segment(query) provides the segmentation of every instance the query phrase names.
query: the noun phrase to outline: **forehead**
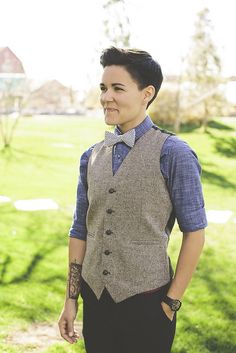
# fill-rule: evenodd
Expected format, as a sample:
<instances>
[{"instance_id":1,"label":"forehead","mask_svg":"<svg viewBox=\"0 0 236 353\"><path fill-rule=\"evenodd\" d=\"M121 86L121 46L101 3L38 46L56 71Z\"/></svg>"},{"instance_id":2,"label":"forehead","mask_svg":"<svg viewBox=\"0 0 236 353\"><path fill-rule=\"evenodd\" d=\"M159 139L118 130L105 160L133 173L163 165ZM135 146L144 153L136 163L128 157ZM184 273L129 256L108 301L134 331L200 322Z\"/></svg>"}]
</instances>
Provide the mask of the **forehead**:
<instances>
[{"instance_id":1,"label":"forehead","mask_svg":"<svg viewBox=\"0 0 236 353\"><path fill-rule=\"evenodd\" d=\"M112 65L110 66L106 66L104 69L102 76L102 80L101 82L105 84L120 83L127 85L131 85L135 84L136 86L136 83L128 72L125 67L116 65Z\"/></svg>"}]
</instances>

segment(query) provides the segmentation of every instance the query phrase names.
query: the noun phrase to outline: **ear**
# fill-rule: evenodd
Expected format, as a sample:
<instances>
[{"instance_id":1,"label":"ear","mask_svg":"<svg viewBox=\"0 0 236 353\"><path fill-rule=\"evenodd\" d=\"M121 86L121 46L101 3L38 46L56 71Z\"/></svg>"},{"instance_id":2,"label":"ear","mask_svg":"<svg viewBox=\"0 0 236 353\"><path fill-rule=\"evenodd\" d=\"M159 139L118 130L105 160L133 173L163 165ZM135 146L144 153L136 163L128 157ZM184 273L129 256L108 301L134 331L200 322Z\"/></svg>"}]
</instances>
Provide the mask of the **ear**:
<instances>
[{"instance_id":1,"label":"ear","mask_svg":"<svg viewBox=\"0 0 236 353\"><path fill-rule=\"evenodd\" d=\"M154 97L155 93L155 87L151 85L148 86L143 89L144 96L143 101L143 102L146 106L153 97Z\"/></svg>"}]
</instances>

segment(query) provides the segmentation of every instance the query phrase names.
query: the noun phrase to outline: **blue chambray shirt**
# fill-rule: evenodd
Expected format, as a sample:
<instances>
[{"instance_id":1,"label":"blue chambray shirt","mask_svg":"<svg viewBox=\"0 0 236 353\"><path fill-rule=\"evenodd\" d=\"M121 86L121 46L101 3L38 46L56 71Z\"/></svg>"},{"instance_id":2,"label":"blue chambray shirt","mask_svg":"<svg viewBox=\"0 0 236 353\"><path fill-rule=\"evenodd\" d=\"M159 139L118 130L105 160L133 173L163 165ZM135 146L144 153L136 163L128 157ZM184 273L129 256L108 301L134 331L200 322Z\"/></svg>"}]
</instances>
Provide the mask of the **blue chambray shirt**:
<instances>
[{"instance_id":1,"label":"blue chambray shirt","mask_svg":"<svg viewBox=\"0 0 236 353\"><path fill-rule=\"evenodd\" d=\"M179 227L182 232L192 232L206 227L207 223L200 177L201 173L201 168L196 153L190 148L188 144L174 135L170 135L164 143L161 151L160 164L161 171L166 182L173 208L170 218L166 227L167 234L170 234L176 219L178 223ZM82 154L80 162L80 175L77 188L77 197L73 220L69 233L70 237L86 240L87 233L86 222L86 216L88 207L87 188L88 190L87 179L87 171L88 161L94 147L94 145ZM113 173L114 175L129 152L131 148L121 141L113 147ZM135 128L135 142L151 128L159 129L152 121L148 115L142 123ZM121 131L116 126L115 131L116 134L121 134Z\"/></svg>"}]
</instances>

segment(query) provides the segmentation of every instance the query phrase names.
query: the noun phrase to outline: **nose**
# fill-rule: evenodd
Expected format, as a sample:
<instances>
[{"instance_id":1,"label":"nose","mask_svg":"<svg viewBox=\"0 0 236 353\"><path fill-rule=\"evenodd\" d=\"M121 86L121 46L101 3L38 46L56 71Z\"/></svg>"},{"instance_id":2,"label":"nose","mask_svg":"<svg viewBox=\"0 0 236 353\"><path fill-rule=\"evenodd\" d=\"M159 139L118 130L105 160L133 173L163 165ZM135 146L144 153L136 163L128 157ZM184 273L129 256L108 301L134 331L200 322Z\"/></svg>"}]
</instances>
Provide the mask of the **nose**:
<instances>
[{"instance_id":1,"label":"nose","mask_svg":"<svg viewBox=\"0 0 236 353\"><path fill-rule=\"evenodd\" d=\"M112 91L108 89L106 91L101 93L100 100L102 104L107 103L105 102L110 102L114 100L112 93Z\"/></svg>"}]
</instances>

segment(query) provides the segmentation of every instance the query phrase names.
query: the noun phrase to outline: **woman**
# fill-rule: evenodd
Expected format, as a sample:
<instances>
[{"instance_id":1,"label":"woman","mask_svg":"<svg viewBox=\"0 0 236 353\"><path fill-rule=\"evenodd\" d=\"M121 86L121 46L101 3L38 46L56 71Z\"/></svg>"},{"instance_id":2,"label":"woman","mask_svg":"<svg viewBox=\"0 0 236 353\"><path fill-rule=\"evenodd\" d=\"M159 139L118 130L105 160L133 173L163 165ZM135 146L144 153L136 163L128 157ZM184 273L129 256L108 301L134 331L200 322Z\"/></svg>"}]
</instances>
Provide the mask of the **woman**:
<instances>
[{"instance_id":1,"label":"woman","mask_svg":"<svg viewBox=\"0 0 236 353\"><path fill-rule=\"evenodd\" d=\"M83 334L87 353L170 353L175 333L176 321L176 312L180 309L183 296L197 265L204 243L204 229L207 225L200 179L201 170L196 154L186 143L170 133L158 128L146 114L146 110L156 97L162 83L163 77L160 65L145 51L111 47L102 52L101 63L104 69L100 86L101 90L101 100L106 124L115 126L115 133L106 132L104 141L98 143L87 150L81 157L80 174L77 193L77 202L69 240L69 272L65 303L59 321L59 326L62 337L71 343L75 343L78 337L74 329L74 322L78 308L77 300L80 293L83 299ZM176 218L183 237L174 277L167 251L169 237Z\"/></svg>"}]
</instances>

